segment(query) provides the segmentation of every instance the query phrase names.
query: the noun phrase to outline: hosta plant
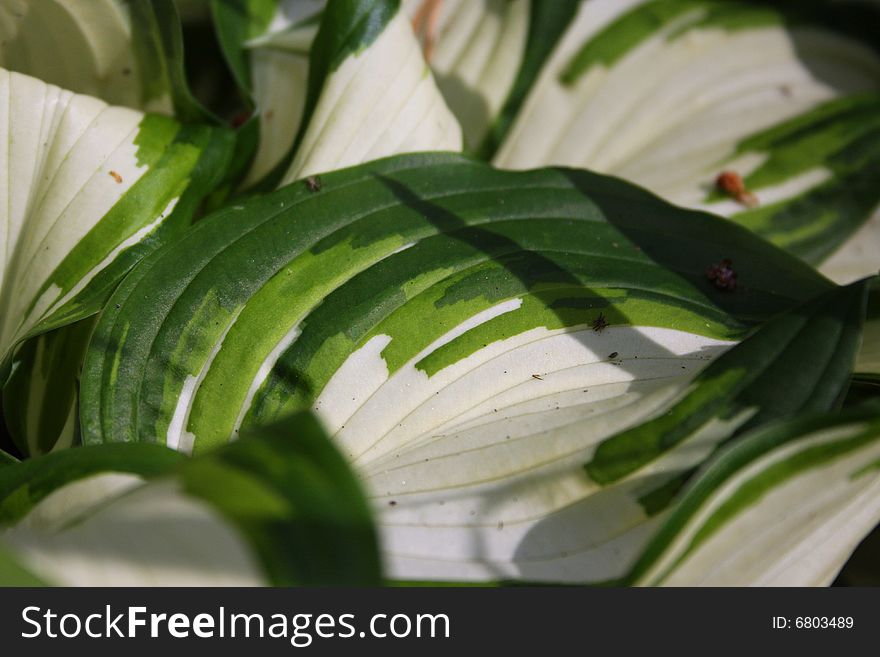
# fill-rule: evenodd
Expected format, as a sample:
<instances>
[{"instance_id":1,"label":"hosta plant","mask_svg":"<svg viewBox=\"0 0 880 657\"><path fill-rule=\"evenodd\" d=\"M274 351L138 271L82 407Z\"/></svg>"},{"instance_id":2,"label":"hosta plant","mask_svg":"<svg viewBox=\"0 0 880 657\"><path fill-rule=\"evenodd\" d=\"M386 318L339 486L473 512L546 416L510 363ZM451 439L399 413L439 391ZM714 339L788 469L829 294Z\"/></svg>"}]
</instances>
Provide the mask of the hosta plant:
<instances>
[{"instance_id":1,"label":"hosta plant","mask_svg":"<svg viewBox=\"0 0 880 657\"><path fill-rule=\"evenodd\" d=\"M4 433L0 472L0 581L7 584L365 584L385 582L556 583L639 585L828 585L880 519L880 52L877 2L702 0L215 0L203 2L0 0L0 96L3 192L0 340Z\"/></svg>"}]
</instances>

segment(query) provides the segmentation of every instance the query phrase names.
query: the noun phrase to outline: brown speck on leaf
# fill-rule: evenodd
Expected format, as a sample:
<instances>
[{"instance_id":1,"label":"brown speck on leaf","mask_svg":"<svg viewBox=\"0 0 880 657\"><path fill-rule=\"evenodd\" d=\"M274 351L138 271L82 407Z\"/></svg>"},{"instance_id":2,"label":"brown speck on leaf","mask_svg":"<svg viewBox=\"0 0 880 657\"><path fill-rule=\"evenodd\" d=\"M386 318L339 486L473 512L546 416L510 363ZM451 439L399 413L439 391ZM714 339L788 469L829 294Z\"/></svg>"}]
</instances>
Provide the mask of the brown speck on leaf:
<instances>
[{"instance_id":1,"label":"brown speck on leaf","mask_svg":"<svg viewBox=\"0 0 880 657\"><path fill-rule=\"evenodd\" d=\"M305 183L307 188L310 192L315 193L321 191L323 185L321 180L319 176L310 176L306 178Z\"/></svg>"},{"instance_id":2,"label":"brown speck on leaf","mask_svg":"<svg viewBox=\"0 0 880 657\"><path fill-rule=\"evenodd\" d=\"M115 170L111 170L110 172L109 170L109 175L114 179L117 184L122 184L123 180L122 176L117 172Z\"/></svg>"},{"instance_id":3,"label":"brown speck on leaf","mask_svg":"<svg viewBox=\"0 0 880 657\"><path fill-rule=\"evenodd\" d=\"M129 76L131 73L131 69L127 67L125 68L123 68L121 72L123 76Z\"/></svg>"},{"instance_id":4,"label":"brown speck on leaf","mask_svg":"<svg viewBox=\"0 0 880 657\"><path fill-rule=\"evenodd\" d=\"M716 177L715 184L718 189L732 198L742 205L748 208L755 208L759 203L757 197L751 192L747 190L744 182L741 176L736 172L727 170L722 172Z\"/></svg>"},{"instance_id":5,"label":"brown speck on leaf","mask_svg":"<svg viewBox=\"0 0 880 657\"><path fill-rule=\"evenodd\" d=\"M504 529L504 523L503 521L499 521L497 525L497 528L499 531Z\"/></svg>"},{"instance_id":6,"label":"brown speck on leaf","mask_svg":"<svg viewBox=\"0 0 880 657\"><path fill-rule=\"evenodd\" d=\"M264 118L267 120L271 120L274 116L274 111L270 109L264 113Z\"/></svg>"},{"instance_id":7,"label":"brown speck on leaf","mask_svg":"<svg viewBox=\"0 0 880 657\"><path fill-rule=\"evenodd\" d=\"M617 357L618 356L618 352L615 351L610 354L609 354L608 358L611 359L613 359Z\"/></svg>"},{"instance_id":8,"label":"brown speck on leaf","mask_svg":"<svg viewBox=\"0 0 880 657\"><path fill-rule=\"evenodd\" d=\"M531 374L532 378L538 380L543 380L543 379L540 375L536 374Z\"/></svg>"},{"instance_id":9,"label":"brown speck on leaf","mask_svg":"<svg viewBox=\"0 0 880 657\"><path fill-rule=\"evenodd\" d=\"M736 289L737 281L737 275L732 266L733 262L729 259L723 259L720 263L711 265L706 270L706 275L709 280L713 282L716 287L723 290L732 291Z\"/></svg>"},{"instance_id":10,"label":"brown speck on leaf","mask_svg":"<svg viewBox=\"0 0 880 657\"><path fill-rule=\"evenodd\" d=\"M608 322L605 318L604 313L600 313L598 317L591 324L592 328L595 332L600 333L608 326Z\"/></svg>"}]
</instances>

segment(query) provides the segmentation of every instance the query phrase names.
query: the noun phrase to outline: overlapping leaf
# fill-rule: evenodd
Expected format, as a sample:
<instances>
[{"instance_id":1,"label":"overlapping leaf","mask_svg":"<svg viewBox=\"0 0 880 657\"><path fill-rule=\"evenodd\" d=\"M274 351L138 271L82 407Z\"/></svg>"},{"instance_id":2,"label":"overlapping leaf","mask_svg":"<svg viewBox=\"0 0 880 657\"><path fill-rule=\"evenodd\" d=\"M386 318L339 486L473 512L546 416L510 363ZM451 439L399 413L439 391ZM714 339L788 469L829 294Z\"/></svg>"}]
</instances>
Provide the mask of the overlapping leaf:
<instances>
[{"instance_id":1,"label":"overlapping leaf","mask_svg":"<svg viewBox=\"0 0 880 657\"><path fill-rule=\"evenodd\" d=\"M476 150L485 138L492 121L498 114L513 85L524 56L530 23L530 0L483 0L471 1L449 0L444 2L413 0L404 4L422 36L423 50L437 79L441 92L462 126L465 144L469 150Z\"/></svg>"},{"instance_id":2,"label":"overlapping leaf","mask_svg":"<svg viewBox=\"0 0 880 657\"><path fill-rule=\"evenodd\" d=\"M213 117L195 98L189 88L184 68L182 35L177 6L173 0L90 0L86 2L70 2L62 0L1 0L0 5L0 67L32 76L51 84L113 104L151 112L174 115L181 120L213 122Z\"/></svg>"},{"instance_id":3,"label":"overlapping leaf","mask_svg":"<svg viewBox=\"0 0 880 657\"><path fill-rule=\"evenodd\" d=\"M248 42L246 50L250 56L250 87L257 112L259 135L255 156L243 184L247 186L257 183L270 173L280 164L289 162L297 135L301 129L306 100L309 71L309 55L318 27L317 22L309 21L303 25L297 24L277 33L272 33Z\"/></svg>"},{"instance_id":4,"label":"overlapping leaf","mask_svg":"<svg viewBox=\"0 0 880 657\"><path fill-rule=\"evenodd\" d=\"M424 52L447 102L462 125L465 145L469 151L489 157L496 150L547 58L576 12L581 0L557 0L553 2L492 0L404 0L404 6L422 43Z\"/></svg>"},{"instance_id":5,"label":"overlapping leaf","mask_svg":"<svg viewBox=\"0 0 880 657\"><path fill-rule=\"evenodd\" d=\"M255 99L258 113L240 130L234 157L228 135L116 109L15 74L8 76L10 120L26 126L35 148L9 152L7 255L2 267L0 351L42 333L19 350L4 401L18 449L30 454L69 444L74 435L78 353L91 336L81 398L85 442L160 442L198 457L183 467L173 453L154 445L99 445L56 460L0 461L0 512L20 524L1 537L0 577L9 582L157 582L186 573L194 583L373 581L376 551L357 489L338 457L310 437L292 448L288 428L226 447L227 441L312 407L367 486L380 520L388 574L393 578L596 582L616 578L639 583L826 583L877 518L876 408L770 426L766 423L838 406L856 361L848 409L873 396L877 371L876 280L836 289L802 262L753 236L755 232L843 281L875 272L880 128L880 58L864 28L878 15L860 3L762 3L710 0L590 0L580 3L412 1L331 0L322 14L298 24L277 0L212 2L220 42L240 90ZM100 84L109 51L124 50L140 80L152 61L154 87L169 94L181 118L214 121L186 88L177 9L164 0L88 20L60 48L89 47L87 62L66 72L87 85ZM224 189L234 185L255 147L258 153L243 187L281 190L228 207L141 263L115 293L94 331L62 326L97 311L125 272L186 219L232 158ZM333 169L400 152L462 148L462 132L446 101L462 123L467 147L515 170L549 161L618 173L679 202L731 216L751 232L716 217L681 210L621 181L567 169L503 172L448 153L398 157L332 173ZM10 28L16 67L52 68L20 59L40 17L55 31L75 14L48 0ZM748 195L724 197L714 181L721 170L742 174ZM82 36L109 20L115 37L98 47ZM119 547L133 519L155 536ZM22 107L41 104L49 109L22 123ZM116 196L96 182L102 173L118 186ZM340 528L364 554L346 553ZM50 396L57 414L33 413ZM112 559L95 564L96 539ZM180 527L205 529L182 540ZM196 565L178 554L208 555ZM782 517L797 498L803 511ZM292 517L305 504L316 513Z\"/></svg>"},{"instance_id":6,"label":"overlapping leaf","mask_svg":"<svg viewBox=\"0 0 880 657\"><path fill-rule=\"evenodd\" d=\"M345 454L357 465L382 507L402 518L389 545L400 575L484 577L494 562L509 565L530 527L585 497L581 464L599 441L647 417L674 398L704 363L741 337L748 327L830 287L807 266L723 219L679 209L620 181L578 171L502 172L451 154L401 156L322 176L320 192L300 183L207 218L181 240L142 263L120 287L97 327L83 373L83 428L85 441L156 441L194 452L227 442L243 427L262 424L301 408L315 407ZM706 277L706 267L726 257L744 263L736 290L719 289ZM417 547L455 552L445 570L412 551L407 526ZM474 555L474 536L503 538L487 555ZM551 566L559 578L589 579L596 574ZM427 526L449 529L449 536L432 535ZM609 565L597 556L598 571Z\"/></svg>"},{"instance_id":7,"label":"overlapping leaf","mask_svg":"<svg viewBox=\"0 0 880 657\"><path fill-rule=\"evenodd\" d=\"M3 414L12 439L21 454L35 455L69 447L79 442L79 376L86 349L94 324L94 319L90 318L44 334L25 342L17 354L14 369L3 390Z\"/></svg>"},{"instance_id":8,"label":"overlapping leaf","mask_svg":"<svg viewBox=\"0 0 880 657\"><path fill-rule=\"evenodd\" d=\"M134 20L143 2L118 0L90 0L86 2L65 2L61 0L1 0L0 12L0 67L37 77L51 84L83 94L100 98L111 104L166 113L171 111L168 76L163 74L159 53L146 46L138 32L146 27Z\"/></svg>"},{"instance_id":9,"label":"overlapping leaf","mask_svg":"<svg viewBox=\"0 0 880 657\"><path fill-rule=\"evenodd\" d=\"M248 185L259 182L259 188L268 188L317 173L399 153L427 150L461 150L461 127L447 107L422 56L417 40L397 0L331 0L319 17L315 15L242 44L238 50L227 45L227 56L236 66L238 80L244 80L244 52L250 55L251 72L249 77L260 118L260 139L254 163L244 182ZM250 6L251 23L265 25L265 16ZM236 36L226 30L226 39L234 43Z\"/></svg>"},{"instance_id":10,"label":"overlapping leaf","mask_svg":"<svg viewBox=\"0 0 880 657\"><path fill-rule=\"evenodd\" d=\"M632 429L602 440L616 430L596 406L579 409L583 414L541 426L533 415L544 404L522 404L532 417L501 408L502 421L465 422L368 466L370 488L384 501L393 500L396 504L381 517L393 572L401 577L512 578L545 581L603 581L620 576L654 530L679 489L701 463L738 432L772 420L833 407L846 383L857 344L864 304L864 284L837 290L775 319L746 340L720 356L675 398L679 386L667 385L662 396L639 401L645 408L623 408L623 423L643 422ZM789 364L808 355L813 365L793 378ZM561 409L547 408L545 415L551 418L572 407L560 404ZM584 376L581 385L595 385Z\"/></svg>"},{"instance_id":11,"label":"overlapping leaf","mask_svg":"<svg viewBox=\"0 0 880 657\"><path fill-rule=\"evenodd\" d=\"M846 245L880 203L880 123L880 55L869 27L878 21L877 9L858 3L764 3L706 0L587 0L548 61L494 160L499 166L517 168L554 164L581 166L618 175L649 188L671 200L729 216L813 263L819 263ZM863 253L859 263L848 250L827 269L839 280L849 281L878 271L876 230L865 230L849 247ZM715 190L715 179L725 169L741 176L761 207L752 208Z\"/></svg>"},{"instance_id":12,"label":"overlapping leaf","mask_svg":"<svg viewBox=\"0 0 880 657\"><path fill-rule=\"evenodd\" d=\"M202 126L184 127L167 118L108 105L96 99L71 93L30 77L0 70L0 139L10 145L0 157L0 203L8 210L0 225L3 251L0 263L0 359L7 360L14 345L26 337L55 328L95 313L124 273L175 228L186 224L200 200L222 175L231 142L224 132Z\"/></svg>"},{"instance_id":13,"label":"overlapping leaf","mask_svg":"<svg viewBox=\"0 0 880 657\"><path fill-rule=\"evenodd\" d=\"M874 405L839 415L810 416L785 423L762 427L743 437L709 464L680 500L629 576L635 583L696 586L743 585L829 585L858 543L880 520L880 406Z\"/></svg>"},{"instance_id":14,"label":"overlapping leaf","mask_svg":"<svg viewBox=\"0 0 880 657\"><path fill-rule=\"evenodd\" d=\"M20 585L35 577L54 584L125 585L369 584L378 582L378 563L375 540L366 505L358 486L343 459L332 448L313 419L300 416L261 431L211 455L187 462L179 454L155 445L109 445L69 450L0 469L0 522L8 528L0 532L0 585Z\"/></svg>"}]
</instances>

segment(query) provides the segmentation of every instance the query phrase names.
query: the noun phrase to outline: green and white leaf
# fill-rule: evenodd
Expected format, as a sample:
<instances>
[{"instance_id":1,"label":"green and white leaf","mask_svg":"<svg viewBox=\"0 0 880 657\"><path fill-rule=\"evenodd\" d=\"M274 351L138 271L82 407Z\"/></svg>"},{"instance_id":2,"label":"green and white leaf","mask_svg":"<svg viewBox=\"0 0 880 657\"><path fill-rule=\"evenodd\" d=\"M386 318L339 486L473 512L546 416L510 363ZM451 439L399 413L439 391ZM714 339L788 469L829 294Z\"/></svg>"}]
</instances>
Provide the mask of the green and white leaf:
<instances>
[{"instance_id":1,"label":"green and white leaf","mask_svg":"<svg viewBox=\"0 0 880 657\"><path fill-rule=\"evenodd\" d=\"M446 105L424 60L408 20L395 0L329 0L314 47L315 54L304 115L305 127L292 162L281 181L281 185L306 176L400 153L434 150L462 150L462 135L460 126ZM321 91L313 105L311 99L318 84ZM354 35L343 29L347 24L355 31Z\"/></svg>"},{"instance_id":2,"label":"green and white leaf","mask_svg":"<svg viewBox=\"0 0 880 657\"><path fill-rule=\"evenodd\" d=\"M265 139L274 142L269 152L264 145L256 160L259 170L248 175L251 181L283 155L259 186L268 187L327 171L398 153L437 150L462 150L461 129L439 92L410 25L397 0L330 0L321 16L318 33L312 37L310 20L256 42L256 47L289 52L282 70L292 76L286 89L272 92L293 99L301 93L303 59L308 50L309 66L304 104L297 99L280 113L272 112ZM270 58L270 68L254 73L256 87L259 75L269 76L258 83L265 89L278 85L277 57ZM283 154L292 133L296 136ZM267 104L276 102L270 98L263 98Z\"/></svg>"},{"instance_id":3,"label":"green and white leaf","mask_svg":"<svg viewBox=\"0 0 880 657\"><path fill-rule=\"evenodd\" d=\"M713 0L586 0L544 68L494 160L498 166L517 169L553 164L583 167L620 176L655 191L671 201L728 216L816 265L842 248L874 212L880 201L880 55L870 41L880 11L857 3L789 3L785 5ZM847 282L879 270L880 246L875 229L858 236L865 264L831 262L828 272ZM714 179L723 169L739 172L761 205L750 210L714 190Z\"/></svg>"},{"instance_id":4,"label":"green and white leaf","mask_svg":"<svg viewBox=\"0 0 880 657\"><path fill-rule=\"evenodd\" d=\"M253 99L259 115L259 140L255 157L244 181L243 186L255 184L270 173L283 161L288 158L300 129L305 108L309 73L309 58L311 47L318 30L318 24L313 21L303 25L297 24L283 31L271 33L247 43L250 60Z\"/></svg>"},{"instance_id":5,"label":"green and white leaf","mask_svg":"<svg viewBox=\"0 0 880 657\"><path fill-rule=\"evenodd\" d=\"M590 484L599 488L592 494L604 503L607 512L630 531L657 520L695 469L723 444L740 433L782 418L796 417L804 413L826 411L838 406L848 382L864 318L866 281L827 293L766 323L757 332L713 362L668 405L653 411L647 421L598 443L584 467ZM588 535L593 542L603 534L595 530ZM638 504L640 513L626 510ZM609 572L608 578L622 574Z\"/></svg>"},{"instance_id":6,"label":"green and white leaf","mask_svg":"<svg viewBox=\"0 0 880 657\"><path fill-rule=\"evenodd\" d=\"M190 461L161 446L136 444L108 445L69 450L0 469L0 517L7 528L0 533L0 585L20 583L23 571L55 585L165 586L376 584L379 578L376 545L367 507L358 485L341 456L334 451L314 420L301 415L204 457Z\"/></svg>"},{"instance_id":7,"label":"green and white leaf","mask_svg":"<svg viewBox=\"0 0 880 657\"><path fill-rule=\"evenodd\" d=\"M398 153L426 150L462 150L461 130L438 90L397 0L332 0L323 12L319 2L303 6L252 0L239 0L234 3L214 3L214 16L226 57L242 90L251 97L259 124L253 119L242 128L242 135L258 129L258 136L252 136L254 155L242 187L265 190L316 173Z\"/></svg>"},{"instance_id":8,"label":"green and white leaf","mask_svg":"<svg viewBox=\"0 0 880 657\"><path fill-rule=\"evenodd\" d=\"M151 53L137 49L135 32L143 27L133 22L129 3L119 0L0 0L0 67L37 77L48 83L83 94L100 98L111 104L169 114L172 108L167 78L155 77L156 69Z\"/></svg>"},{"instance_id":9,"label":"green and white leaf","mask_svg":"<svg viewBox=\"0 0 880 657\"><path fill-rule=\"evenodd\" d=\"M0 143L8 144L0 156L0 204L8 210L0 225L0 360L9 359L12 347L23 339L96 313L122 275L142 256L157 246L174 229L187 223L197 204L223 171L231 142L225 132L201 126L183 127L171 119L106 104L100 100L66 91L31 77L0 70Z\"/></svg>"},{"instance_id":10,"label":"green and white leaf","mask_svg":"<svg viewBox=\"0 0 880 657\"><path fill-rule=\"evenodd\" d=\"M288 28L315 13L319 13L324 3L292 0L209 0L211 17L221 50L238 87L246 96L250 96L253 90L252 70L253 64L248 44L258 38L284 32ZM283 84L284 80L279 77L279 82Z\"/></svg>"},{"instance_id":11,"label":"green and white leaf","mask_svg":"<svg viewBox=\"0 0 880 657\"><path fill-rule=\"evenodd\" d=\"M708 464L680 499L630 575L633 583L652 585L695 586L829 586L858 543L880 522L880 409L874 405L840 415L820 415L762 427L741 438Z\"/></svg>"},{"instance_id":12,"label":"green and white leaf","mask_svg":"<svg viewBox=\"0 0 880 657\"><path fill-rule=\"evenodd\" d=\"M3 390L3 414L11 437L22 454L35 455L70 447L79 442L79 378L87 344L94 326L94 318L89 318L67 326L59 328L26 341L16 354L13 362L11 375Z\"/></svg>"},{"instance_id":13,"label":"green and white leaf","mask_svg":"<svg viewBox=\"0 0 880 657\"><path fill-rule=\"evenodd\" d=\"M382 501L392 498L398 503L380 517L386 548L393 556L391 572L402 578L512 578L543 581L597 582L619 577L652 533L671 499L694 469L739 430L780 417L792 417L806 410L831 408L848 379L863 311L863 286L838 291L770 322L741 344L724 353L690 383L689 375L670 381L654 395L632 400L647 408L622 408L623 398L613 400L621 405L616 427L605 423L614 416L600 405L580 408L581 414L542 427L537 417L513 417L506 408L504 421L466 422L369 466L369 486ZM816 357L816 365L790 382L790 360ZM522 410L542 409L547 417L572 408L555 409L533 401L521 405ZM645 420L636 427L603 440L610 433ZM832 348L813 350L827 340L833 334ZM789 394L781 404L779 389L784 385ZM585 376L581 385L596 385Z\"/></svg>"},{"instance_id":14,"label":"green and white leaf","mask_svg":"<svg viewBox=\"0 0 880 657\"><path fill-rule=\"evenodd\" d=\"M530 22L531 0L444 0L439 3L429 0L405 0L404 7L411 19L421 18L432 3L437 4L437 17L429 21L432 34L422 36L438 86L450 108L461 124L465 147L471 151L477 150L487 135L492 121L499 113L512 88L525 54Z\"/></svg>"},{"instance_id":15,"label":"green and white leaf","mask_svg":"<svg viewBox=\"0 0 880 657\"><path fill-rule=\"evenodd\" d=\"M706 363L740 339L754 325L832 287L807 265L726 220L670 206L645 191L615 179L573 170L504 172L450 153L395 157L322 176L322 190L313 193L303 182L214 214L136 268L118 289L100 320L85 363L82 390L84 442L155 441L195 454L228 442L243 428L256 427L303 408L315 408L339 447L355 465L383 514L386 547L393 577L488 579L504 573L525 578L590 580L622 567L651 530L640 527L584 556L576 548L588 533L646 515L629 488L609 496L627 500L627 518L585 478L582 466L600 441L666 408ZM706 279L705 268L725 257L744 263L736 291L718 290ZM601 314L611 326L599 332L592 329ZM856 348L841 343L839 359ZM657 481L649 478L638 483L649 491Z\"/></svg>"},{"instance_id":16,"label":"green and white leaf","mask_svg":"<svg viewBox=\"0 0 880 657\"><path fill-rule=\"evenodd\" d=\"M524 0L404 0L404 7L410 17L445 99L462 125L466 150L488 159L496 151L547 58L576 12L581 0L556 0L549 2Z\"/></svg>"}]
</instances>

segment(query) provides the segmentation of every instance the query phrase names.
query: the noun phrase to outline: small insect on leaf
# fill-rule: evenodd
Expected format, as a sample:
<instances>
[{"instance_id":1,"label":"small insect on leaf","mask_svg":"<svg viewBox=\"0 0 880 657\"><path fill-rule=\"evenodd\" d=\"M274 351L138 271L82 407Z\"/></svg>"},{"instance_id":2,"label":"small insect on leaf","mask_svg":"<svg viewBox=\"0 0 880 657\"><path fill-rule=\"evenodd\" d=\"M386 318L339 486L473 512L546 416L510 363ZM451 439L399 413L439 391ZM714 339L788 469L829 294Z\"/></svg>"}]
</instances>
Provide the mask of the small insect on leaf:
<instances>
[{"instance_id":1,"label":"small insect on leaf","mask_svg":"<svg viewBox=\"0 0 880 657\"><path fill-rule=\"evenodd\" d=\"M598 333L602 332L608 325L608 323L605 318L604 313L600 313L598 317L593 321L591 325L593 330Z\"/></svg>"},{"instance_id":2,"label":"small insect on leaf","mask_svg":"<svg viewBox=\"0 0 880 657\"><path fill-rule=\"evenodd\" d=\"M321 191L322 187L322 182L319 176L310 176L306 178L305 183L307 188L310 192L315 193Z\"/></svg>"},{"instance_id":3,"label":"small insect on leaf","mask_svg":"<svg viewBox=\"0 0 880 657\"><path fill-rule=\"evenodd\" d=\"M756 207L759 203L758 199L752 192L748 191L742 178L737 172L727 170L720 173L715 180L716 187L721 191L731 197L744 206L750 208Z\"/></svg>"},{"instance_id":4,"label":"small insect on leaf","mask_svg":"<svg viewBox=\"0 0 880 657\"><path fill-rule=\"evenodd\" d=\"M543 380L543 379L540 375L536 374L531 374L532 378L538 380Z\"/></svg>"},{"instance_id":5,"label":"small insect on leaf","mask_svg":"<svg viewBox=\"0 0 880 657\"><path fill-rule=\"evenodd\" d=\"M720 263L711 265L706 270L706 275L708 279L714 283L717 288L729 291L735 291L737 283L737 274L733 269L731 259L723 259Z\"/></svg>"},{"instance_id":6,"label":"small insect on leaf","mask_svg":"<svg viewBox=\"0 0 880 657\"><path fill-rule=\"evenodd\" d=\"M617 351L610 353L608 357L609 359L613 359L615 358L619 355Z\"/></svg>"},{"instance_id":7,"label":"small insect on leaf","mask_svg":"<svg viewBox=\"0 0 880 657\"><path fill-rule=\"evenodd\" d=\"M114 179L117 184L122 184L123 180L122 176L117 172L115 170L111 170L110 172L109 170L109 175Z\"/></svg>"}]
</instances>

